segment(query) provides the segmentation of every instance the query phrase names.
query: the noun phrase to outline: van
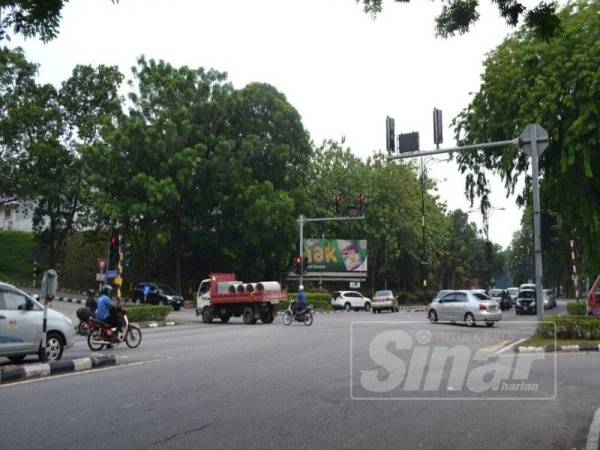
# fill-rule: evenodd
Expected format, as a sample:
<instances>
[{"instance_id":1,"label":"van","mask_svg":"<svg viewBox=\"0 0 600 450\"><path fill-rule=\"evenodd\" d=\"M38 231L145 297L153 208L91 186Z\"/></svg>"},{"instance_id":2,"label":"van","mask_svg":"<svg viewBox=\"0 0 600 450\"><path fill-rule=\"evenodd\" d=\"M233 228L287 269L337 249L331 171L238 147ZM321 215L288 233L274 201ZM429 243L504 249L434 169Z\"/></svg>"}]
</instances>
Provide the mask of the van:
<instances>
[{"instance_id":1,"label":"van","mask_svg":"<svg viewBox=\"0 0 600 450\"><path fill-rule=\"evenodd\" d=\"M48 309L47 320L47 336L46 349L41 348L43 321L43 306L29 295L13 286L5 283L0 283L0 357L6 357L15 363L20 363L28 355L37 355L41 359L45 352L48 361L58 361L62 356L64 349L72 347L75 331L71 319L55 310Z\"/></svg>"}]
</instances>

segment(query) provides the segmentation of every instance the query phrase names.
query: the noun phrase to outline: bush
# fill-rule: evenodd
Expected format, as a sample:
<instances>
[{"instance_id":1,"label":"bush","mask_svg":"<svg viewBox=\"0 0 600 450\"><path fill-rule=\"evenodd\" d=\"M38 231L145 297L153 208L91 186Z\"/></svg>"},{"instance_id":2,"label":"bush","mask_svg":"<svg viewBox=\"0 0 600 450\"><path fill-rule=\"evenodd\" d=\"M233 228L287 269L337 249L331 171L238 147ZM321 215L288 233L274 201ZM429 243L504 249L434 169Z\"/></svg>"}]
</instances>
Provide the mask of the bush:
<instances>
[{"instance_id":1,"label":"bush","mask_svg":"<svg viewBox=\"0 0 600 450\"><path fill-rule=\"evenodd\" d=\"M585 316L586 314L586 304L584 303L568 303L567 306L567 310L569 315Z\"/></svg>"},{"instance_id":2,"label":"bush","mask_svg":"<svg viewBox=\"0 0 600 450\"><path fill-rule=\"evenodd\" d=\"M170 312L172 312L172 306L167 306L142 305L140 306L131 306L127 308L127 315L129 320L133 322L154 321L163 321Z\"/></svg>"},{"instance_id":3,"label":"bush","mask_svg":"<svg viewBox=\"0 0 600 450\"><path fill-rule=\"evenodd\" d=\"M557 339L600 339L600 319L596 317L574 316L553 316L544 319L542 323L538 325L536 332L536 336L551 339L555 338L555 329Z\"/></svg>"},{"instance_id":4,"label":"bush","mask_svg":"<svg viewBox=\"0 0 600 450\"><path fill-rule=\"evenodd\" d=\"M308 302L325 302L329 303L331 299L331 295L327 293L317 292L307 292L306 294ZM292 292L288 293L288 299L291 300L295 300L297 297L297 293L293 293Z\"/></svg>"}]
</instances>

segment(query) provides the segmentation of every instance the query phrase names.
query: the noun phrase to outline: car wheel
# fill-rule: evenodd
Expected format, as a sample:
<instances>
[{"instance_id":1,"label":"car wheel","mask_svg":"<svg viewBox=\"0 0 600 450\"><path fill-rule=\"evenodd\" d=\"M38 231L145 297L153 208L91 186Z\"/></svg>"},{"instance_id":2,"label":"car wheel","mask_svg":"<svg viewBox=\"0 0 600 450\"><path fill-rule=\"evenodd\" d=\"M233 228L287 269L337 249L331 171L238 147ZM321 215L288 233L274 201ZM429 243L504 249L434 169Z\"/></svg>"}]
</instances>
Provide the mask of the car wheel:
<instances>
[{"instance_id":1,"label":"car wheel","mask_svg":"<svg viewBox=\"0 0 600 450\"><path fill-rule=\"evenodd\" d=\"M366 302L364 306L364 308L366 312L370 311L371 307L371 304L368 302Z\"/></svg>"},{"instance_id":2,"label":"car wheel","mask_svg":"<svg viewBox=\"0 0 600 450\"><path fill-rule=\"evenodd\" d=\"M181 307L180 305L173 305L173 310L175 311L179 311Z\"/></svg>"},{"instance_id":3,"label":"car wheel","mask_svg":"<svg viewBox=\"0 0 600 450\"><path fill-rule=\"evenodd\" d=\"M464 316L464 320L465 324L469 327L471 327L475 326L475 320L474 316L470 313L468 313Z\"/></svg>"},{"instance_id":4,"label":"car wheel","mask_svg":"<svg viewBox=\"0 0 600 450\"><path fill-rule=\"evenodd\" d=\"M202 311L202 319L204 323L211 323L213 319L212 309L211 311L210 307L205 307Z\"/></svg>"},{"instance_id":5,"label":"car wheel","mask_svg":"<svg viewBox=\"0 0 600 450\"><path fill-rule=\"evenodd\" d=\"M16 364L18 364L20 363L25 359L26 355L18 355L16 356L8 356L8 359L12 362Z\"/></svg>"},{"instance_id":6,"label":"car wheel","mask_svg":"<svg viewBox=\"0 0 600 450\"><path fill-rule=\"evenodd\" d=\"M351 306L350 303L345 303L344 308L345 311L348 312L351 310Z\"/></svg>"},{"instance_id":7,"label":"car wheel","mask_svg":"<svg viewBox=\"0 0 600 450\"><path fill-rule=\"evenodd\" d=\"M46 348L44 349L40 348L38 354L41 361L57 361L61 359L64 349L64 345L61 337L56 333L47 333L46 344Z\"/></svg>"},{"instance_id":8,"label":"car wheel","mask_svg":"<svg viewBox=\"0 0 600 450\"><path fill-rule=\"evenodd\" d=\"M487 327L493 327L495 324L495 322L486 322Z\"/></svg>"},{"instance_id":9,"label":"car wheel","mask_svg":"<svg viewBox=\"0 0 600 450\"><path fill-rule=\"evenodd\" d=\"M372 313L375 314L377 313L377 310L376 309L372 309Z\"/></svg>"},{"instance_id":10,"label":"car wheel","mask_svg":"<svg viewBox=\"0 0 600 450\"><path fill-rule=\"evenodd\" d=\"M430 310L428 314L428 317L431 323L435 323L438 321L438 317L436 311L434 310Z\"/></svg>"}]
</instances>

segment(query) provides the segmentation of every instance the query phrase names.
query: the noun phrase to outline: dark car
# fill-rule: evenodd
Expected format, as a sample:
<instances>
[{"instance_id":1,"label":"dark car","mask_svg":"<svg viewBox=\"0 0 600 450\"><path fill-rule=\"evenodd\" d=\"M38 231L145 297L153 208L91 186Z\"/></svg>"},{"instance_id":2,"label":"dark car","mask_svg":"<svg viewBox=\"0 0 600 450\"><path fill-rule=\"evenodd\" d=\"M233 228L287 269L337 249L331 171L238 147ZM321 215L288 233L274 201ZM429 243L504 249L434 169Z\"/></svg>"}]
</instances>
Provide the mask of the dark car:
<instances>
[{"instance_id":1,"label":"dark car","mask_svg":"<svg viewBox=\"0 0 600 450\"><path fill-rule=\"evenodd\" d=\"M170 305L177 312L183 305L183 298L175 293L169 286L150 282L144 282L137 285L133 292L133 297L134 301L138 301L141 303L145 303L157 305Z\"/></svg>"},{"instance_id":2,"label":"dark car","mask_svg":"<svg viewBox=\"0 0 600 450\"><path fill-rule=\"evenodd\" d=\"M526 288L528 289L520 289L517 297L517 301L515 305L515 310L516 314L524 314L528 313L535 314L537 313L536 302L536 293L535 289Z\"/></svg>"},{"instance_id":3,"label":"dark car","mask_svg":"<svg viewBox=\"0 0 600 450\"><path fill-rule=\"evenodd\" d=\"M492 289L488 292L488 296L499 303L502 310L509 310L512 306L512 302L510 296L506 290L502 289Z\"/></svg>"}]
</instances>

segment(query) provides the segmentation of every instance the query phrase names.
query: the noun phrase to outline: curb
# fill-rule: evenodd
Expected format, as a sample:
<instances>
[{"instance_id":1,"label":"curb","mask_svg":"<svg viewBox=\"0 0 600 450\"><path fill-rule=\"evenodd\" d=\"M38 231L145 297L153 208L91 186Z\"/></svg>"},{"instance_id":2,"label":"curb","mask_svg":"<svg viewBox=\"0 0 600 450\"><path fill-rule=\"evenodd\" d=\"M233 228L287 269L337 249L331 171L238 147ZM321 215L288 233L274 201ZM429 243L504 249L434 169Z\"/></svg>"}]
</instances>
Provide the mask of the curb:
<instances>
[{"instance_id":1,"label":"curb","mask_svg":"<svg viewBox=\"0 0 600 450\"><path fill-rule=\"evenodd\" d=\"M29 378L44 377L71 372L75 372L116 365L117 363L115 356L98 355L90 357L64 361L58 361L47 363L34 364L22 366L12 369L0 372L0 384L24 380Z\"/></svg>"},{"instance_id":2,"label":"curb","mask_svg":"<svg viewBox=\"0 0 600 450\"><path fill-rule=\"evenodd\" d=\"M585 450L598 450L600 447L600 407L595 412L592 419L589 430Z\"/></svg>"},{"instance_id":3,"label":"curb","mask_svg":"<svg viewBox=\"0 0 600 450\"><path fill-rule=\"evenodd\" d=\"M579 352L600 351L600 344L587 344L585 345L568 345L556 346L556 347L552 345L535 347L536 346L523 346L515 347L515 352L526 353L558 352Z\"/></svg>"},{"instance_id":4,"label":"curb","mask_svg":"<svg viewBox=\"0 0 600 450\"><path fill-rule=\"evenodd\" d=\"M150 322L140 326L142 328L153 328L169 326L174 326L178 324L174 321L166 321L164 322Z\"/></svg>"}]
</instances>

